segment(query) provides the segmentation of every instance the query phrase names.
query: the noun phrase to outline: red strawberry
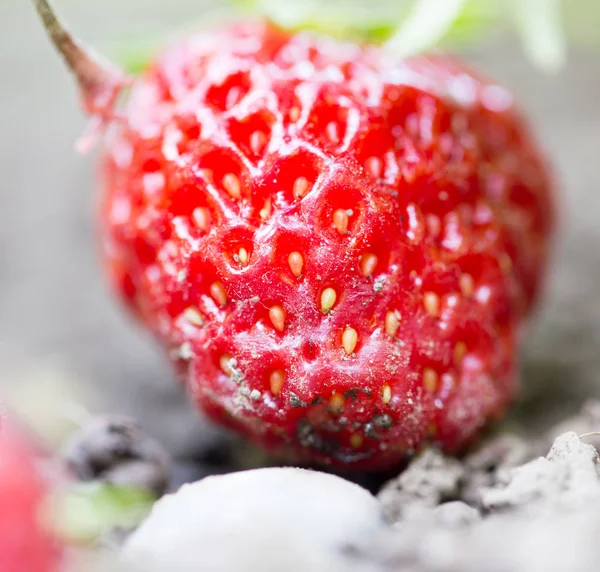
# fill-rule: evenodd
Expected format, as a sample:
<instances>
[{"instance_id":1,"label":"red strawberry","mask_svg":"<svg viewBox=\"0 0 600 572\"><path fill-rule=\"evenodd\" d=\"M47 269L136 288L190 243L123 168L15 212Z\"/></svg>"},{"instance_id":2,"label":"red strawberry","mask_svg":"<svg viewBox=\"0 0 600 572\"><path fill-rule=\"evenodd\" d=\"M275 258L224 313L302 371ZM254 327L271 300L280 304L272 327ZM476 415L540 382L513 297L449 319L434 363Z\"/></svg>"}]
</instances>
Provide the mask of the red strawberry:
<instances>
[{"instance_id":1,"label":"red strawberry","mask_svg":"<svg viewBox=\"0 0 600 572\"><path fill-rule=\"evenodd\" d=\"M0 569L4 572L53 572L59 570L59 554L56 542L43 526L40 518L46 494L46 487L37 470L34 458L28 446L12 434L2 433L0 437Z\"/></svg>"},{"instance_id":2,"label":"red strawberry","mask_svg":"<svg viewBox=\"0 0 600 572\"><path fill-rule=\"evenodd\" d=\"M289 452L297 459L357 468L378 469L390 466L430 440L451 451L463 446L490 419L500 416L516 392L515 358L518 329L536 295L545 266L554 211L547 169L506 91L478 77L453 60L437 56L401 61L377 48L352 45L303 34L292 35L268 25L252 24L187 38L163 54L132 89L125 116L109 142L105 160L102 217L103 244L113 282L134 312L167 348L196 403L213 417L272 448Z\"/></svg>"}]
</instances>

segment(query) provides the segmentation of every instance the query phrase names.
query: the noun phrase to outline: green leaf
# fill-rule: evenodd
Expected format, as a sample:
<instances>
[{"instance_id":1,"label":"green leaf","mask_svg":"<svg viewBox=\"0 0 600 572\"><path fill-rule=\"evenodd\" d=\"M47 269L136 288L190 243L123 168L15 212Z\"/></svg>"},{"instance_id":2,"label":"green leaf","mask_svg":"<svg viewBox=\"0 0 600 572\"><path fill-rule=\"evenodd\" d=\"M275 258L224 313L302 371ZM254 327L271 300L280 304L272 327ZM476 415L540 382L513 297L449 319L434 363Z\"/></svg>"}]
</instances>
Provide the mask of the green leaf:
<instances>
[{"instance_id":1,"label":"green leaf","mask_svg":"<svg viewBox=\"0 0 600 572\"><path fill-rule=\"evenodd\" d=\"M293 30L309 30L342 39L366 42L381 42L390 37L397 27L398 21L407 10L412 0L377 0L367 3L362 0L330 0L323 2L316 0L286 0L279 2L268 0L233 0L244 11L254 14L258 13L284 27Z\"/></svg>"},{"instance_id":2,"label":"green leaf","mask_svg":"<svg viewBox=\"0 0 600 572\"><path fill-rule=\"evenodd\" d=\"M465 7L467 0L417 0L412 9L398 30L386 44L386 48L392 52L402 57L413 55L438 43L452 27Z\"/></svg>"},{"instance_id":3,"label":"green leaf","mask_svg":"<svg viewBox=\"0 0 600 572\"><path fill-rule=\"evenodd\" d=\"M441 41L441 46L465 46L479 41L484 37L488 36L492 28L498 29L502 21L504 15L498 2L494 0L468 0L463 9L454 22L452 26Z\"/></svg>"},{"instance_id":4,"label":"green leaf","mask_svg":"<svg viewBox=\"0 0 600 572\"><path fill-rule=\"evenodd\" d=\"M109 52L111 59L119 63L123 70L130 75L138 75L144 72L147 68L162 42L158 41L147 41L137 40L122 46L113 47Z\"/></svg>"},{"instance_id":5,"label":"green leaf","mask_svg":"<svg viewBox=\"0 0 600 572\"><path fill-rule=\"evenodd\" d=\"M561 0L367 0L278 0L231 0L224 2L213 0L194 29L210 28L219 21L219 17L236 9L250 15L261 15L291 30L308 29L338 38L363 42L383 43L398 56L406 56L435 47L476 45L494 32L517 28L521 36L525 52L536 67L545 71L555 71L564 63L566 56L566 37L573 42L598 42L597 30L600 25L600 2L596 0L570 0L561 4ZM115 58L130 74L138 74L146 68L161 42L140 41L119 49Z\"/></svg>"},{"instance_id":6,"label":"green leaf","mask_svg":"<svg viewBox=\"0 0 600 572\"><path fill-rule=\"evenodd\" d=\"M132 529L139 525L149 512L155 500L150 493L138 489L126 488L100 482L91 482L77 485L73 488L60 494L51 501L51 515L52 523L59 534L69 542L80 543L90 543L98 539L103 535L115 529Z\"/></svg>"}]
</instances>

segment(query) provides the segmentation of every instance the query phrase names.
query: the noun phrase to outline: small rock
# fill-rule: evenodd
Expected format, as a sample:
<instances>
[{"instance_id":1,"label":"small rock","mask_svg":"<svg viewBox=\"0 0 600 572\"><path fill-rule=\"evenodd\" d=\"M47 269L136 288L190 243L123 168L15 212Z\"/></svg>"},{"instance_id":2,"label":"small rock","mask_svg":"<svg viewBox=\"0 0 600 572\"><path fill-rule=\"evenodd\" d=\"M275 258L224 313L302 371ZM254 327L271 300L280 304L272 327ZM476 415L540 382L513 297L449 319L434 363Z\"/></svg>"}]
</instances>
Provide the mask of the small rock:
<instances>
[{"instance_id":1,"label":"small rock","mask_svg":"<svg viewBox=\"0 0 600 572\"><path fill-rule=\"evenodd\" d=\"M568 505L573 507L580 506L592 498L600 498L600 483L596 469L597 453L594 447L582 442L575 433L565 433L557 438L547 456L535 460L515 469L508 470L501 475L504 481L494 488L482 491L482 505L488 509L496 510L519 507L525 507L537 510L542 507L548 509L560 507L564 509Z\"/></svg>"},{"instance_id":2,"label":"small rock","mask_svg":"<svg viewBox=\"0 0 600 572\"><path fill-rule=\"evenodd\" d=\"M99 480L116 485L136 488L147 490L157 496L163 495L168 483L170 474L170 458L159 443L144 433L135 420L120 416L97 417L73 437L67 445L65 455L69 467L79 479L86 481Z\"/></svg>"},{"instance_id":3,"label":"small rock","mask_svg":"<svg viewBox=\"0 0 600 572\"><path fill-rule=\"evenodd\" d=\"M466 477L461 496L464 501L470 504L479 504L481 495L481 489L491 488L498 483L498 473L522 464L537 456L529 442L516 435L504 434L484 443L473 453L465 459Z\"/></svg>"},{"instance_id":4,"label":"small rock","mask_svg":"<svg viewBox=\"0 0 600 572\"><path fill-rule=\"evenodd\" d=\"M291 572L348 572L364 570L361 554L366 553L366 548L388 525L380 505L375 498L359 486L329 474L293 468L267 468L209 477L190 485L185 485L175 494L166 496L157 502L150 516L128 540L122 554L123 561L130 569L143 571L196 572L201 569L213 572L280 572L284 570Z\"/></svg>"},{"instance_id":5,"label":"small rock","mask_svg":"<svg viewBox=\"0 0 600 572\"><path fill-rule=\"evenodd\" d=\"M461 501L455 501L442 504L433 511L436 522L443 527L454 528L468 526L481 520L481 514L474 508Z\"/></svg>"},{"instance_id":6,"label":"small rock","mask_svg":"<svg viewBox=\"0 0 600 572\"><path fill-rule=\"evenodd\" d=\"M415 458L406 470L383 487L378 496L387 514L396 522L417 508L426 507L434 507L444 500L453 500L458 497L460 486L465 477L465 468L459 461L445 456L433 449L428 449Z\"/></svg>"},{"instance_id":7,"label":"small rock","mask_svg":"<svg viewBox=\"0 0 600 572\"><path fill-rule=\"evenodd\" d=\"M529 442L516 435L508 434L503 434L485 443L474 453L468 456L465 463L468 468L473 471L482 471L489 472L501 468L514 467L524 463L530 460L534 457L531 446Z\"/></svg>"},{"instance_id":8,"label":"small rock","mask_svg":"<svg viewBox=\"0 0 600 572\"><path fill-rule=\"evenodd\" d=\"M585 402L578 414L562 422L548 431L548 436L549 442L552 442L560 435L567 432L574 432L581 435L600 431L600 401L596 400L590 400ZM596 448L600 446L600 435L593 435L586 438L586 442L593 444Z\"/></svg>"}]
</instances>

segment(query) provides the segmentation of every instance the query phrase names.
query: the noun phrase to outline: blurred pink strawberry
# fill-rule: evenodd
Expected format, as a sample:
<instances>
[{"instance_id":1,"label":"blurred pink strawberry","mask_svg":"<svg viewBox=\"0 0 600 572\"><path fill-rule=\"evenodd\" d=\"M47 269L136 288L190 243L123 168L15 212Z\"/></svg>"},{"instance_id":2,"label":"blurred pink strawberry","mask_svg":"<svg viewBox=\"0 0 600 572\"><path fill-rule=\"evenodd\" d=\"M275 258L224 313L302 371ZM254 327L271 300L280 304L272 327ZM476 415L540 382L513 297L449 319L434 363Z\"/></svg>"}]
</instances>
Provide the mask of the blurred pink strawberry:
<instances>
[{"instance_id":1,"label":"blurred pink strawberry","mask_svg":"<svg viewBox=\"0 0 600 572\"><path fill-rule=\"evenodd\" d=\"M36 464L35 456L30 445L4 427L0 439L0 569L4 572L54 572L59 570L61 557L58 543L44 526L40 517L48 490Z\"/></svg>"}]
</instances>

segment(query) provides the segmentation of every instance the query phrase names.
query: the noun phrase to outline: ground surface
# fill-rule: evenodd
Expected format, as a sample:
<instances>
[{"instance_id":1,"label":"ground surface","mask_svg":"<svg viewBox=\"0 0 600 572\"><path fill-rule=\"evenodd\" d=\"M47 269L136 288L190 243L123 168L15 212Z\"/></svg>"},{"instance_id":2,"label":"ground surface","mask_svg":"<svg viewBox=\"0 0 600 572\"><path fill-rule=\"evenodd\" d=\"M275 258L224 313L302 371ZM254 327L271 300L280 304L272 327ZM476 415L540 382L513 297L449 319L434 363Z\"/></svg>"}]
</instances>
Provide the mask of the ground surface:
<instances>
[{"instance_id":1,"label":"ground surface","mask_svg":"<svg viewBox=\"0 0 600 572\"><path fill-rule=\"evenodd\" d=\"M73 152L73 142L85 126L70 82L43 34L28 1L6 0L0 2L0 376L23 387L37 379L37 367L71 378L100 395L100 399L87 398L92 408L132 414L179 456L200 455L217 435L195 416L151 342L127 322L109 297L96 264L92 214L94 198L93 157L80 158ZM531 437L576 411L589 396L600 396L600 304L597 297L600 280L600 226L596 223L600 207L598 152L600 148L600 61L597 53L580 50L572 54L568 69L556 77L545 77L532 70L515 46L491 46L468 56L481 68L509 87L523 104L554 161L562 190L563 221L548 293L536 323L525 336L524 365L525 393L514 414L515 427ZM190 23L190 14L199 13L200 2L147 0L105 1L57 0L56 4L83 37L101 47L110 46L109 41L148 37Z\"/></svg>"}]
</instances>

